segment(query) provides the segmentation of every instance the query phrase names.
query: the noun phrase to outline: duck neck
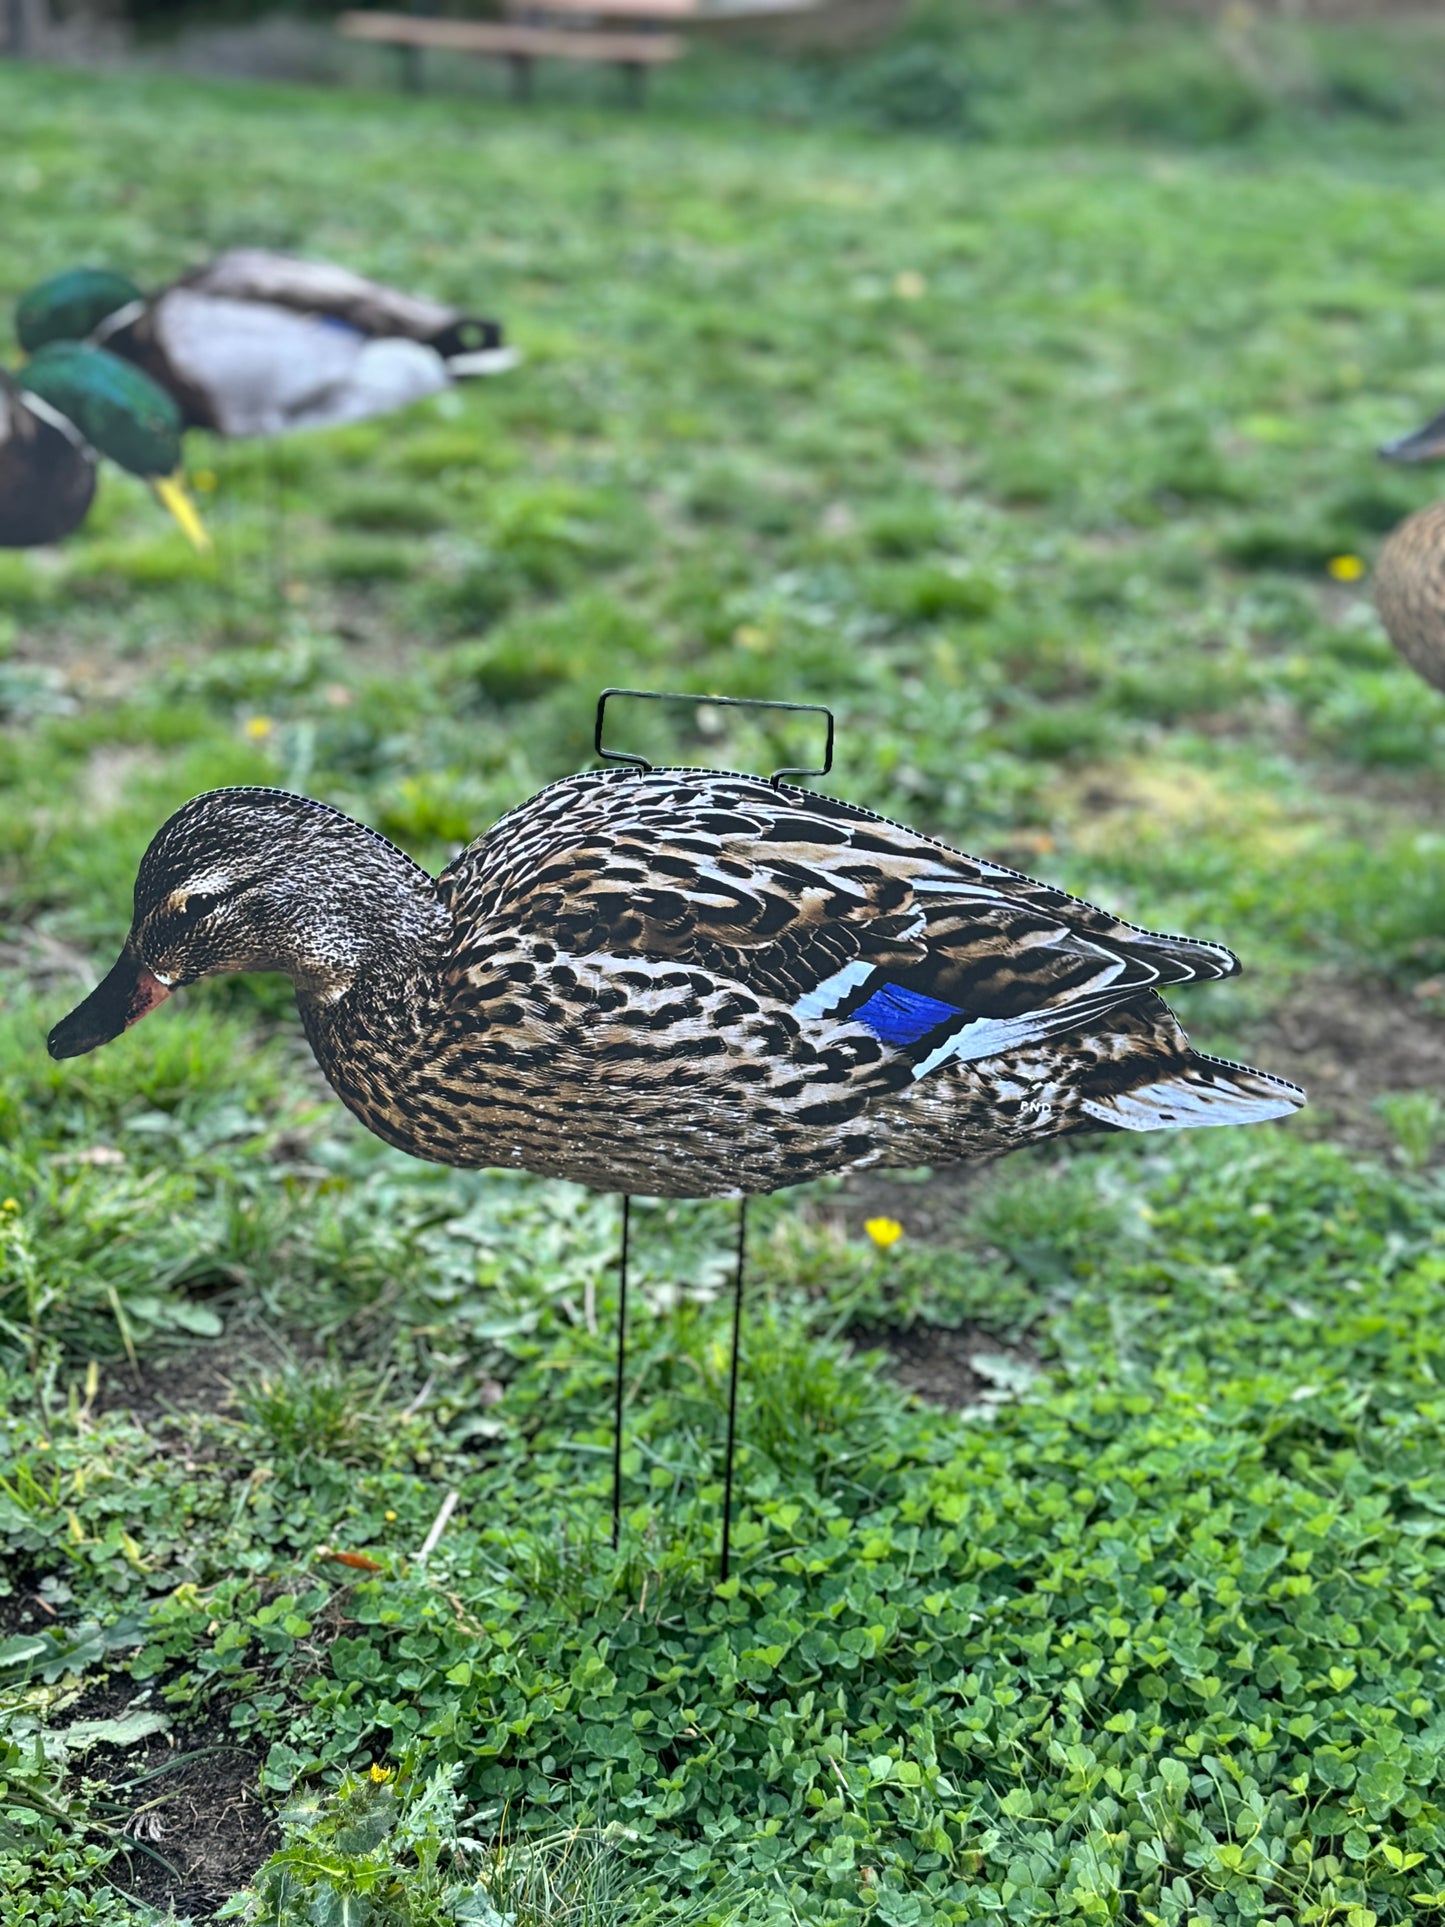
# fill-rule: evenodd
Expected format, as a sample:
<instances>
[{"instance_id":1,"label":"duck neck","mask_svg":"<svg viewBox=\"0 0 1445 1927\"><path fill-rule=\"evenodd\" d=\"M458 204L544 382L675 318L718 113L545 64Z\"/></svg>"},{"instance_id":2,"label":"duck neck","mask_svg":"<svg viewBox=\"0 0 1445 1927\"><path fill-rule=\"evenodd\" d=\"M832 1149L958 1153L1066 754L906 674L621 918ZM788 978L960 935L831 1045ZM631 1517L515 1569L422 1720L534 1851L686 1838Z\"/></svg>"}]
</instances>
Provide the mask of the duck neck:
<instances>
[{"instance_id":1,"label":"duck neck","mask_svg":"<svg viewBox=\"0 0 1445 1927\"><path fill-rule=\"evenodd\" d=\"M375 876L363 889L354 871L311 906L304 946L298 946L281 966L293 977L302 1024L320 1067L337 1095L374 1133L406 1150L416 1149L401 1100L427 1058L439 1018L446 951L453 922L431 878L407 865L387 873L384 890Z\"/></svg>"},{"instance_id":2,"label":"duck neck","mask_svg":"<svg viewBox=\"0 0 1445 1927\"><path fill-rule=\"evenodd\" d=\"M334 1010L364 990L386 986L390 990L435 968L437 953L451 922L430 877L379 842L374 851L359 850L341 873L333 873L320 888L311 889L295 915L283 914L274 927L282 953L267 958L265 967L281 970L292 977L303 1012L325 1013Z\"/></svg>"}]
</instances>

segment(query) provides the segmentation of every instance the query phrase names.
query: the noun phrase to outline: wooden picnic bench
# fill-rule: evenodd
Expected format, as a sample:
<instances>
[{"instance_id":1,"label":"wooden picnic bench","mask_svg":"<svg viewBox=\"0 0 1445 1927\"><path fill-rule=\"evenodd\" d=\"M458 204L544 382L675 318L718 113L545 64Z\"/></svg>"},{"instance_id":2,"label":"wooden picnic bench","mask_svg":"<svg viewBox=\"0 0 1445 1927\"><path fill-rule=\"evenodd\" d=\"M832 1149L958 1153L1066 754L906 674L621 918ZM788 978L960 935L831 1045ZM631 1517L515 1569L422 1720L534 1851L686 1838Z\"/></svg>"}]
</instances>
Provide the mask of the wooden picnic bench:
<instances>
[{"instance_id":1,"label":"wooden picnic bench","mask_svg":"<svg viewBox=\"0 0 1445 1927\"><path fill-rule=\"evenodd\" d=\"M672 23L696 19L697 0L510 0L508 20L463 20L415 11L411 13L357 11L342 13L336 26L345 37L394 45L403 50L405 83L415 91L422 85L421 54L427 47L500 58L509 62L513 97L531 98L535 61L546 58L615 65L622 71L631 103L641 105L648 70L677 59L686 49L681 36L660 29ZM623 31L595 23L613 20L634 23Z\"/></svg>"}]
</instances>

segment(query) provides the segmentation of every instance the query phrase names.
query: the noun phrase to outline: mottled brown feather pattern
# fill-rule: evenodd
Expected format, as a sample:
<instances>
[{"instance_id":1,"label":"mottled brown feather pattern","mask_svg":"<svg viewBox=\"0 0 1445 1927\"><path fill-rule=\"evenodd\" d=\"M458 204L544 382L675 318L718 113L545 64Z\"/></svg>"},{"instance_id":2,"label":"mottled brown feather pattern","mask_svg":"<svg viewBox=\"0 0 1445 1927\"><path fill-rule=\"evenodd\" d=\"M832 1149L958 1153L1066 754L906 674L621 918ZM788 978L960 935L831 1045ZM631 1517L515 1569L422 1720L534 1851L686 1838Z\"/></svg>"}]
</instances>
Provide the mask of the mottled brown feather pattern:
<instances>
[{"instance_id":1,"label":"mottled brown feather pattern","mask_svg":"<svg viewBox=\"0 0 1445 1927\"><path fill-rule=\"evenodd\" d=\"M438 1160L512 1165L653 1194L768 1190L853 1163L946 1161L1010 1148L1034 1138L1100 1126L1078 1108L1084 1094L1125 1087L1134 1073L1184 1065L1192 1056L1172 1016L1147 986L1229 974L1234 961L1214 947L1153 937L1040 883L973 860L850 806L743 777L621 771L569 779L529 802L468 849L438 880L457 932L434 1017L417 1034L403 1074L362 1084L316 1041L340 1094L383 1136ZM1128 1008L1084 1037L1065 1032L1073 1084L1059 1087L1060 1047L1027 1049L914 1084L909 1063L856 1023L803 1025L788 1007L823 978L860 957L888 968L894 979L992 1016L1064 1004L1113 969L1107 1003ZM988 890L991 899L951 901L928 891L930 880Z\"/></svg>"},{"instance_id":2,"label":"mottled brown feather pattern","mask_svg":"<svg viewBox=\"0 0 1445 1927\"><path fill-rule=\"evenodd\" d=\"M167 986L224 968L280 968L292 975L309 1040L339 1097L378 1135L413 1154L447 1164L505 1166L643 1194L691 1196L762 1192L853 1165L940 1162L994 1153L1069 1132L1279 1115L1300 1100L1292 1086L1195 1055L1155 987L1231 975L1236 960L1219 946L1150 934L1017 873L979 862L853 806L747 777L691 771L612 770L570 778L542 792L465 850L435 883L383 840L327 808L279 792L228 790L194 800L160 832L142 864L130 949ZM942 1013L905 1041L861 1017L878 982L909 1012ZM91 1046L83 1006L57 1030L60 1055ZM969 1060L950 1055L959 1039L988 1036Z\"/></svg>"},{"instance_id":3,"label":"mottled brown feather pattern","mask_svg":"<svg viewBox=\"0 0 1445 1927\"><path fill-rule=\"evenodd\" d=\"M1409 516L1392 534L1380 556L1374 582L1376 604L1390 640L1410 665L1437 688L1445 689L1445 502L1434 503Z\"/></svg>"}]
</instances>

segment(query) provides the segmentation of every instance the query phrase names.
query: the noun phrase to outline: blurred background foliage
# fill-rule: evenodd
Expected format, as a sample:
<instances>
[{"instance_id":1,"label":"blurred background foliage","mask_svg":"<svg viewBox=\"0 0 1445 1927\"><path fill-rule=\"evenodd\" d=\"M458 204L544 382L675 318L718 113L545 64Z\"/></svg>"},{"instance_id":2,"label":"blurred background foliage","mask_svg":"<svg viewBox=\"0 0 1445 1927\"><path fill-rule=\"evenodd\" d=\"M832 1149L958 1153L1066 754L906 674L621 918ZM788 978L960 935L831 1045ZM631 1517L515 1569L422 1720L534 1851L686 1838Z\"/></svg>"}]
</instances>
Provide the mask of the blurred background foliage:
<instances>
[{"instance_id":1,"label":"blurred background foliage","mask_svg":"<svg viewBox=\"0 0 1445 1927\"><path fill-rule=\"evenodd\" d=\"M1357 133L1427 131L1445 111L1445 24L1435 9L1383 0L1178 0L916 0L899 8L889 0L846 0L847 30L800 21L762 30L701 31L689 59L654 82L654 104L680 112L742 114L796 124L926 133L964 142L1040 143L1108 138L1192 146L1305 140L1345 124ZM56 19L61 47L127 46L142 58L204 70L316 81L390 81L392 56L334 40L329 0L146 0L59 0ZM491 98L506 84L490 63L434 60L432 83ZM555 68L546 75L549 95L580 100L597 94L598 77ZM489 2L453 0L439 11L485 16Z\"/></svg>"}]
</instances>

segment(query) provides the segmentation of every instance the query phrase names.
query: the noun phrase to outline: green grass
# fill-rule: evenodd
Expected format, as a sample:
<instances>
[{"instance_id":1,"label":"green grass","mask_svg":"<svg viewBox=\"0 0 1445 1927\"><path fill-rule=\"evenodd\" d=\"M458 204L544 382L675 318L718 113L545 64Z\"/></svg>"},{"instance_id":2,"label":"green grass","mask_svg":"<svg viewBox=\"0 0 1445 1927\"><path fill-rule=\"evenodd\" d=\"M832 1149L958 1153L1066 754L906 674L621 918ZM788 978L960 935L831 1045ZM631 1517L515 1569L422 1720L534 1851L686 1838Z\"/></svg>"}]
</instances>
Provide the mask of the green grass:
<instances>
[{"instance_id":1,"label":"green grass","mask_svg":"<svg viewBox=\"0 0 1445 1927\"><path fill-rule=\"evenodd\" d=\"M1327 574L1431 493L1429 477L1379 472L1370 449L1440 405L1444 194L1417 101L1398 128L1315 113L1308 142L1181 145L1156 124L1021 122L972 143L659 111L647 117L0 70L0 303L52 268L106 258L149 281L242 238L303 249L502 314L523 367L387 422L286 443L272 477L256 449L193 442L217 554L194 557L141 488L109 472L87 529L54 555L0 558L0 863L7 984L0 1071L0 1533L14 1562L0 1662L0 1895L24 1922L136 1921L113 1803L127 1767L61 1755L80 1685L148 1694L183 1739L205 1713L252 1751L287 1838L235 1916L411 1926L451 1919L937 1923L1062 1919L1372 1927L1445 1913L1439 1104L1363 1071L1357 1105L1286 1128L1031 1153L982 1176L945 1234L874 1251L855 1198L827 1187L759 1207L741 1414L736 1574L716 1585L731 1215L725 1205L641 1205L623 1547L607 1545L616 1206L558 1185L417 1167L364 1137L313 1076L283 985L238 979L194 991L101 1054L57 1067L42 1038L123 935L138 852L176 802L218 782L290 783L365 817L433 865L544 781L587 763L597 687L619 683L833 702L840 718L836 790L1165 926L1236 944L1250 975L1188 1004L1191 1024L1291 1072L1276 1014L1343 980L1425 1036L1444 951L1438 773L1445 705L1393 659L1360 588ZM895 1324L964 1328L1037 1362L1026 1392L965 1418L914 1402L843 1334ZM746 768L807 759L808 735L711 709L616 719L645 753ZM157 1409L208 1348L236 1395ZM1147 49L1108 86L1177 91L1177 70ZM429 1561L419 1550L448 1491L461 1503ZM799 98L838 79L787 69Z\"/></svg>"}]
</instances>

